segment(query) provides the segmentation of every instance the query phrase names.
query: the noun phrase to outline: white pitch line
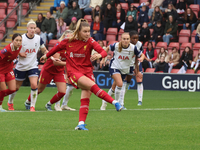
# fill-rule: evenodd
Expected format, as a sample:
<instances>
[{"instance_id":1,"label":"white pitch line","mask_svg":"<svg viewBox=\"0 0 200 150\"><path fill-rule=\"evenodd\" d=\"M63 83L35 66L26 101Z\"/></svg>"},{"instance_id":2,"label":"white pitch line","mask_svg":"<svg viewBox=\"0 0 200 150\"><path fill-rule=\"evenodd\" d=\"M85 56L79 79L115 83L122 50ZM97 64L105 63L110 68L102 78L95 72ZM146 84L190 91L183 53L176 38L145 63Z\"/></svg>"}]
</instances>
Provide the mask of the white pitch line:
<instances>
[{"instance_id":1,"label":"white pitch line","mask_svg":"<svg viewBox=\"0 0 200 150\"><path fill-rule=\"evenodd\" d=\"M152 111L157 110L155 111L170 110L199 110L200 108L200 107L192 107L188 108L153 108L139 109L128 109L123 111L128 111L126 110L131 111ZM29 111L18 110L20 111L5 111L10 113L21 112L28 112L33 113ZM96 109L91 109L88 111L100 111L102 110ZM45 110L37 111L37 110L34 112L50 112ZM106 109L108 110L104 110L107 111L117 111L114 109ZM63 112L67 112L69 111L65 111ZM55 110L52 111L55 112ZM80 110L75 110L78 111ZM70 111L73 112L75 111Z\"/></svg>"}]
</instances>

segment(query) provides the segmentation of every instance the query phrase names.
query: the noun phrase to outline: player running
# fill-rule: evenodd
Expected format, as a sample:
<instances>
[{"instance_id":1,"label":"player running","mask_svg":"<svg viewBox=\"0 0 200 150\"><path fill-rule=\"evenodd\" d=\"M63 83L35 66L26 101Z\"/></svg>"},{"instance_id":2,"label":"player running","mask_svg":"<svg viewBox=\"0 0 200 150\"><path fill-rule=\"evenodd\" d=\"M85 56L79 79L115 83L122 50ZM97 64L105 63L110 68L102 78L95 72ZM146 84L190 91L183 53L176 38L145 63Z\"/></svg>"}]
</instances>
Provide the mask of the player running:
<instances>
[{"instance_id":1,"label":"player running","mask_svg":"<svg viewBox=\"0 0 200 150\"><path fill-rule=\"evenodd\" d=\"M16 59L22 47L22 37L20 34L16 33L12 36L12 43L9 44L1 50L0 55L0 92L0 112L4 112L7 111L2 108L2 103L4 99L4 97L15 92L16 90L16 85L15 76L13 70L13 60ZM12 106L9 110L14 110ZM8 86L8 90L6 86L6 84Z\"/></svg>"},{"instance_id":2,"label":"player running","mask_svg":"<svg viewBox=\"0 0 200 150\"><path fill-rule=\"evenodd\" d=\"M35 105L37 98L38 89L38 84L37 84L39 72L38 69L37 52L41 49L43 53L46 53L47 51L44 45L44 43L42 39L39 35L35 34L36 24L33 20L30 20L27 24L27 33L23 34L22 37L22 46L21 50L19 54L19 59L15 69L16 85L16 92L12 93L14 94L9 95L8 105L9 109L14 109L13 106L13 100L17 92L21 86L26 77L27 73L29 78L29 79L31 87L31 101L30 105L31 105L30 111L35 111Z\"/></svg>"},{"instance_id":3,"label":"player running","mask_svg":"<svg viewBox=\"0 0 200 150\"><path fill-rule=\"evenodd\" d=\"M138 60L142 62L144 58L144 56L142 53L142 51L138 50L136 46L130 43L130 37L129 33L123 33L122 35L122 39L120 42L116 43L113 44L106 48L106 52L110 51L108 50L114 51L114 56L111 61L110 63L109 72L111 76L114 80L112 87L109 89L108 93L111 97L112 96L115 94L115 100L119 101L120 103L120 95L123 83L123 81L127 75L128 73L133 72L133 67L130 67L130 66L135 58L135 54L137 57L141 57ZM105 110L107 105L107 101L106 103L103 99L102 101L102 105L100 109L103 110ZM125 109L124 105L122 102L121 104L123 107L123 109ZM103 59L101 63L104 63L104 59Z\"/></svg>"},{"instance_id":4,"label":"player running","mask_svg":"<svg viewBox=\"0 0 200 150\"><path fill-rule=\"evenodd\" d=\"M82 89L81 94L81 104L79 112L79 123L75 130L89 130L84 126L86 126L85 122L89 109L90 96L93 93L100 98L103 99L112 104L115 105L117 111L121 111L122 107L118 102L111 97L104 91L98 87L95 83L95 81L93 73L93 68L91 62L97 59L103 58L107 56L107 53L102 48L94 39L90 37L90 26L87 20L83 19L79 19L77 23L76 29L73 34L73 38L63 40L60 44L55 47L49 52L46 55L42 56L41 60L45 60L51 56L55 53L62 50L62 49L66 49L66 62L67 72L70 82L74 87ZM96 50L98 53L91 56L91 53L92 49Z\"/></svg>"}]
</instances>

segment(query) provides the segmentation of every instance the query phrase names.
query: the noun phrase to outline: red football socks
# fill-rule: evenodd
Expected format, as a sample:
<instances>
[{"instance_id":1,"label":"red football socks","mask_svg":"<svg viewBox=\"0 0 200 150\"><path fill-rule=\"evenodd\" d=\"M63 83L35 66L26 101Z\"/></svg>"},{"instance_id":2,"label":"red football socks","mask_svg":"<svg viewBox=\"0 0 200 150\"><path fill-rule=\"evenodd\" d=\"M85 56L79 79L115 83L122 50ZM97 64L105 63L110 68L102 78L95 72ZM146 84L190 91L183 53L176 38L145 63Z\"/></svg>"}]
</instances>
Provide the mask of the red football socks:
<instances>
[{"instance_id":1,"label":"red football socks","mask_svg":"<svg viewBox=\"0 0 200 150\"><path fill-rule=\"evenodd\" d=\"M85 99L81 99L81 104L79 112L79 122L82 121L86 122L85 121L89 110L89 102L90 102L89 98L83 98Z\"/></svg>"},{"instance_id":2,"label":"red football socks","mask_svg":"<svg viewBox=\"0 0 200 150\"><path fill-rule=\"evenodd\" d=\"M3 100L5 96L9 95L15 92L17 90L13 90L5 89L7 90L0 91L0 105L2 105Z\"/></svg>"},{"instance_id":3,"label":"red football socks","mask_svg":"<svg viewBox=\"0 0 200 150\"><path fill-rule=\"evenodd\" d=\"M100 98L112 104L112 103L114 99L103 90L99 88L97 84L96 84L92 86L90 90L90 91Z\"/></svg>"},{"instance_id":4,"label":"red football socks","mask_svg":"<svg viewBox=\"0 0 200 150\"><path fill-rule=\"evenodd\" d=\"M54 95L50 101L51 104L53 104L60 100L65 94L65 93L58 92L58 93Z\"/></svg>"}]
</instances>

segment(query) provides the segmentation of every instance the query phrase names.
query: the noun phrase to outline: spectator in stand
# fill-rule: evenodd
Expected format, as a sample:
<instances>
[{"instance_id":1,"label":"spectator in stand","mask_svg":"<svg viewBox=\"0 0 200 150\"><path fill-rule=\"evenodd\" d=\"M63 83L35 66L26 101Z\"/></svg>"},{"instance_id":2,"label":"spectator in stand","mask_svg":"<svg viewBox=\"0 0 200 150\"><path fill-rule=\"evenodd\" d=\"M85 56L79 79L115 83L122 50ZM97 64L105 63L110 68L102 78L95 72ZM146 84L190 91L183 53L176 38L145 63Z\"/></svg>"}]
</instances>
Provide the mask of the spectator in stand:
<instances>
[{"instance_id":1,"label":"spectator in stand","mask_svg":"<svg viewBox=\"0 0 200 150\"><path fill-rule=\"evenodd\" d=\"M138 29L137 22L133 19L132 15L129 15L127 21L126 19L124 31L127 32L129 32L133 30L138 31Z\"/></svg>"},{"instance_id":2,"label":"spectator in stand","mask_svg":"<svg viewBox=\"0 0 200 150\"><path fill-rule=\"evenodd\" d=\"M111 27L114 26L115 23L114 23L116 16L116 14L113 8L112 8L111 4L107 4L107 6L105 10L104 17L104 23L103 21L104 25L104 28L105 26L106 30Z\"/></svg>"},{"instance_id":3,"label":"spectator in stand","mask_svg":"<svg viewBox=\"0 0 200 150\"><path fill-rule=\"evenodd\" d=\"M163 3L163 7L166 8L168 7L168 4L172 4L175 8L176 7L177 1L178 0L164 0Z\"/></svg>"},{"instance_id":4,"label":"spectator in stand","mask_svg":"<svg viewBox=\"0 0 200 150\"><path fill-rule=\"evenodd\" d=\"M155 7L158 6L162 11L163 13L165 10L166 9L162 7L162 4L164 0L153 0L153 2L151 8L150 10L149 8L148 15L150 17L151 17Z\"/></svg>"},{"instance_id":5,"label":"spectator in stand","mask_svg":"<svg viewBox=\"0 0 200 150\"><path fill-rule=\"evenodd\" d=\"M164 16L167 22L169 20L167 20L171 14L172 17L173 15L174 20L176 21L178 17L177 11L176 10L173 4L168 4L168 8L164 10L166 11L165 12Z\"/></svg>"},{"instance_id":6,"label":"spectator in stand","mask_svg":"<svg viewBox=\"0 0 200 150\"><path fill-rule=\"evenodd\" d=\"M93 62L92 63L95 71L101 70L100 65L100 59L98 59Z\"/></svg>"},{"instance_id":7,"label":"spectator in stand","mask_svg":"<svg viewBox=\"0 0 200 150\"><path fill-rule=\"evenodd\" d=\"M96 41L103 40L103 33L104 29L103 22L101 22L99 16L96 16L94 21L91 23L91 27L90 31L91 33L91 37L93 37Z\"/></svg>"},{"instance_id":8,"label":"spectator in stand","mask_svg":"<svg viewBox=\"0 0 200 150\"><path fill-rule=\"evenodd\" d=\"M82 16L82 13L80 9L78 8L77 4L78 3L74 1L72 4L72 9L71 7L68 11L67 18L68 19L64 20L68 26L71 22L72 17L76 17L78 21Z\"/></svg>"},{"instance_id":9,"label":"spectator in stand","mask_svg":"<svg viewBox=\"0 0 200 150\"><path fill-rule=\"evenodd\" d=\"M102 20L102 11L99 5L95 5L97 6L92 10L92 20L94 20L96 16L99 16L100 20Z\"/></svg>"},{"instance_id":10,"label":"spectator in stand","mask_svg":"<svg viewBox=\"0 0 200 150\"><path fill-rule=\"evenodd\" d=\"M113 55L109 54L108 53L107 58L105 62L105 66L103 66L102 70L107 71L109 70L110 63L112 58L112 56Z\"/></svg>"},{"instance_id":11,"label":"spectator in stand","mask_svg":"<svg viewBox=\"0 0 200 150\"><path fill-rule=\"evenodd\" d=\"M45 19L45 16L44 18L42 13L39 13L36 21L36 25L41 31L41 28L42 24Z\"/></svg>"},{"instance_id":12,"label":"spectator in stand","mask_svg":"<svg viewBox=\"0 0 200 150\"><path fill-rule=\"evenodd\" d=\"M125 12L122 8L121 4L119 4L121 3L117 4L116 9L116 15L115 19L116 17L115 25L118 29L119 30L121 25L125 22L125 16L126 18Z\"/></svg>"},{"instance_id":13,"label":"spectator in stand","mask_svg":"<svg viewBox=\"0 0 200 150\"><path fill-rule=\"evenodd\" d=\"M178 64L173 68L175 68L180 69L178 73L182 73L182 74L186 73L187 69L191 69L190 68L193 58L193 52L190 48L190 47L187 46L187 48L186 46L182 54Z\"/></svg>"},{"instance_id":14,"label":"spectator in stand","mask_svg":"<svg viewBox=\"0 0 200 150\"><path fill-rule=\"evenodd\" d=\"M57 12L56 15L56 19L59 19L61 17L65 20L67 17L68 12L68 8L64 6L66 6L66 5L64 1L61 1L60 3L60 7Z\"/></svg>"},{"instance_id":15,"label":"spectator in stand","mask_svg":"<svg viewBox=\"0 0 200 150\"><path fill-rule=\"evenodd\" d=\"M151 40L155 42L157 42L158 39L161 39L164 33L164 29L160 21L158 21L156 25L157 26L154 26L153 30L154 28L152 35L151 36Z\"/></svg>"},{"instance_id":16,"label":"spectator in stand","mask_svg":"<svg viewBox=\"0 0 200 150\"><path fill-rule=\"evenodd\" d=\"M76 28L77 22L77 18L76 17L72 17L71 24L69 26L69 30L70 30L74 31Z\"/></svg>"},{"instance_id":17,"label":"spectator in stand","mask_svg":"<svg viewBox=\"0 0 200 150\"><path fill-rule=\"evenodd\" d=\"M163 37L163 41L168 43L166 44L169 45L170 39L171 38L178 36L177 35L178 24L174 21L173 16L170 15L169 18L169 20L166 24Z\"/></svg>"},{"instance_id":18,"label":"spectator in stand","mask_svg":"<svg viewBox=\"0 0 200 150\"><path fill-rule=\"evenodd\" d=\"M53 11L57 11L60 7L60 5L61 1L64 1L65 2L65 6L68 6L68 2L69 0L54 0L54 6L52 7L50 7L50 12L52 16L53 12Z\"/></svg>"},{"instance_id":19,"label":"spectator in stand","mask_svg":"<svg viewBox=\"0 0 200 150\"><path fill-rule=\"evenodd\" d=\"M134 3L134 0L118 0L118 3L128 3L129 7L131 4L132 3Z\"/></svg>"},{"instance_id":20,"label":"spectator in stand","mask_svg":"<svg viewBox=\"0 0 200 150\"><path fill-rule=\"evenodd\" d=\"M141 29L140 28L139 37L139 41L143 42L144 43L150 39L150 31L148 27L147 22L144 22Z\"/></svg>"},{"instance_id":21,"label":"spectator in stand","mask_svg":"<svg viewBox=\"0 0 200 150\"><path fill-rule=\"evenodd\" d=\"M145 72L147 68L153 68L152 62L153 63L157 58L157 52L153 47L153 46L152 42L149 41L147 45L147 49L145 49L143 53L147 58L143 60L145 61L142 62L142 67L144 68L144 72Z\"/></svg>"},{"instance_id":22,"label":"spectator in stand","mask_svg":"<svg viewBox=\"0 0 200 150\"><path fill-rule=\"evenodd\" d=\"M167 61L169 66L168 73L171 73L171 71L173 68L175 66L179 63L180 55L178 52L177 48L175 46L174 48L173 46L172 51L168 56L168 60Z\"/></svg>"},{"instance_id":23,"label":"spectator in stand","mask_svg":"<svg viewBox=\"0 0 200 150\"><path fill-rule=\"evenodd\" d=\"M168 54L167 49L166 51L164 47L161 47L156 60L155 60L153 64L153 65L155 69L156 67L161 60L161 57L164 57L164 61L167 62L168 62Z\"/></svg>"},{"instance_id":24,"label":"spectator in stand","mask_svg":"<svg viewBox=\"0 0 200 150\"><path fill-rule=\"evenodd\" d=\"M163 17L163 13L162 12L158 6L156 6L153 13L149 24L147 25L150 27L155 26L157 22L158 21L162 22Z\"/></svg>"},{"instance_id":25,"label":"spectator in stand","mask_svg":"<svg viewBox=\"0 0 200 150\"><path fill-rule=\"evenodd\" d=\"M129 6L129 11L127 13L127 17L126 15L127 19L130 14L132 16L135 21L137 16L137 11L138 11L136 7L132 5Z\"/></svg>"},{"instance_id":26,"label":"spectator in stand","mask_svg":"<svg viewBox=\"0 0 200 150\"><path fill-rule=\"evenodd\" d=\"M191 27L191 31L192 33L194 29L195 31L195 27L197 20L197 18L195 14L192 10L192 9L188 7L186 10L186 13L185 11L184 16L185 24L183 24L183 29L187 29L187 28Z\"/></svg>"},{"instance_id":27,"label":"spectator in stand","mask_svg":"<svg viewBox=\"0 0 200 150\"><path fill-rule=\"evenodd\" d=\"M154 72L164 71L162 72L167 73L168 71L168 69L169 67L167 62L165 62L165 58L166 57L162 56L161 57L155 68L155 71Z\"/></svg>"},{"instance_id":28,"label":"spectator in stand","mask_svg":"<svg viewBox=\"0 0 200 150\"><path fill-rule=\"evenodd\" d=\"M51 18L51 16L50 12L47 12L46 18L45 19L42 24L41 31L46 34L46 36L48 40L48 43L51 39L55 38L56 32L57 34L56 22L54 18Z\"/></svg>"},{"instance_id":29,"label":"spectator in stand","mask_svg":"<svg viewBox=\"0 0 200 150\"><path fill-rule=\"evenodd\" d=\"M195 25L196 33L197 33L195 37L195 43L199 43L200 35L200 10L198 13L198 19Z\"/></svg>"},{"instance_id":30,"label":"spectator in stand","mask_svg":"<svg viewBox=\"0 0 200 150\"><path fill-rule=\"evenodd\" d=\"M194 4L196 4L200 5L200 0L194 0Z\"/></svg>"},{"instance_id":31,"label":"spectator in stand","mask_svg":"<svg viewBox=\"0 0 200 150\"><path fill-rule=\"evenodd\" d=\"M191 68L194 69L195 73L196 72L199 66L200 62L200 48L198 52L198 53L195 57L193 62L191 64Z\"/></svg>"},{"instance_id":32,"label":"spectator in stand","mask_svg":"<svg viewBox=\"0 0 200 150\"><path fill-rule=\"evenodd\" d=\"M41 29L37 27L36 26L35 33L41 37L44 43L45 46L46 44L46 42L47 38L45 34L40 30Z\"/></svg>"},{"instance_id":33,"label":"spectator in stand","mask_svg":"<svg viewBox=\"0 0 200 150\"><path fill-rule=\"evenodd\" d=\"M102 8L103 13L106 13L104 12L108 4L109 4L113 7L111 8L115 8L115 6L116 0L103 0L103 2L101 6Z\"/></svg>"},{"instance_id":34,"label":"spectator in stand","mask_svg":"<svg viewBox=\"0 0 200 150\"><path fill-rule=\"evenodd\" d=\"M87 10L89 8L90 2L92 0L79 0L78 2L79 8L82 12L82 18L86 15L84 14L88 15Z\"/></svg>"},{"instance_id":35,"label":"spectator in stand","mask_svg":"<svg viewBox=\"0 0 200 150\"><path fill-rule=\"evenodd\" d=\"M103 0L91 0L89 7L85 10L85 12L87 15L91 15L92 11L95 9L97 5L100 6L102 5Z\"/></svg>"},{"instance_id":36,"label":"spectator in stand","mask_svg":"<svg viewBox=\"0 0 200 150\"><path fill-rule=\"evenodd\" d=\"M186 8L186 4L185 0L178 0L178 3L176 5L177 13L184 13L184 12Z\"/></svg>"},{"instance_id":37,"label":"spectator in stand","mask_svg":"<svg viewBox=\"0 0 200 150\"><path fill-rule=\"evenodd\" d=\"M72 8L73 2L76 2L78 6L78 0L69 0L68 7L69 9Z\"/></svg>"},{"instance_id":38,"label":"spectator in stand","mask_svg":"<svg viewBox=\"0 0 200 150\"><path fill-rule=\"evenodd\" d=\"M60 17L57 22L57 39L59 39L66 30L66 24L63 19L63 18Z\"/></svg>"},{"instance_id":39,"label":"spectator in stand","mask_svg":"<svg viewBox=\"0 0 200 150\"><path fill-rule=\"evenodd\" d=\"M140 9L140 12L138 18L138 27L141 27L142 26L144 22L149 22L148 13L149 7L148 6L148 2L144 3L142 3L140 7L139 5L138 9Z\"/></svg>"}]
</instances>

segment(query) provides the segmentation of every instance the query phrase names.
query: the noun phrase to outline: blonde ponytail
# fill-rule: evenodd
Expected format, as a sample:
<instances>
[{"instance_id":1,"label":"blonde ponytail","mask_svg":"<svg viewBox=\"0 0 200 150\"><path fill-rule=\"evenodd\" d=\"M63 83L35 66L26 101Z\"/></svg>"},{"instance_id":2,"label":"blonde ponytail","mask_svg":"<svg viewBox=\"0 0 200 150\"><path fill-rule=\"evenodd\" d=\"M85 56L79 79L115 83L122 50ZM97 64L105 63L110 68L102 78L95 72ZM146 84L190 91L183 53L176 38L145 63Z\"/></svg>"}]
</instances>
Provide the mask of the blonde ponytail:
<instances>
[{"instance_id":1,"label":"blonde ponytail","mask_svg":"<svg viewBox=\"0 0 200 150\"><path fill-rule=\"evenodd\" d=\"M58 40L60 42L64 39L65 39L67 34L72 34L74 32L71 30L66 30Z\"/></svg>"}]
</instances>

